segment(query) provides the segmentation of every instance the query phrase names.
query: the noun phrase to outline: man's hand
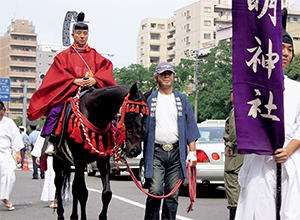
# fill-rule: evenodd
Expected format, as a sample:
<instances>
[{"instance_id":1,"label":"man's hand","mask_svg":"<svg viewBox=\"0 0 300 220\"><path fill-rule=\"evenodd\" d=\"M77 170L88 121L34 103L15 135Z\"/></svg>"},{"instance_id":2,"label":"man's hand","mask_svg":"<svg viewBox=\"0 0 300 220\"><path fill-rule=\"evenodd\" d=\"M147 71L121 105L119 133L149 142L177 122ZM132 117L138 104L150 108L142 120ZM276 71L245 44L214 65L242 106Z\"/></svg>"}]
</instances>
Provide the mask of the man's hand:
<instances>
[{"instance_id":1,"label":"man's hand","mask_svg":"<svg viewBox=\"0 0 300 220\"><path fill-rule=\"evenodd\" d=\"M193 166L197 165L197 160L196 151L189 151L187 158L187 161L190 161L190 164L193 168Z\"/></svg>"},{"instance_id":2,"label":"man's hand","mask_svg":"<svg viewBox=\"0 0 300 220\"><path fill-rule=\"evenodd\" d=\"M75 79L73 82L75 85L85 87L90 87L94 86L97 82L94 78L90 77L92 78L85 79L81 78L83 79Z\"/></svg>"},{"instance_id":3,"label":"man's hand","mask_svg":"<svg viewBox=\"0 0 300 220\"><path fill-rule=\"evenodd\" d=\"M275 153L274 158L276 163L285 163L290 156L290 155L288 151L286 148L280 148L276 150Z\"/></svg>"},{"instance_id":4,"label":"man's hand","mask_svg":"<svg viewBox=\"0 0 300 220\"><path fill-rule=\"evenodd\" d=\"M40 165L40 157L36 157L36 164L39 165Z\"/></svg>"},{"instance_id":5,"label":"man's hand","mask_svg":"<svg viewBox=\"0 0 300 220\"><path fill-rule=\"evenodd\" d=\"M22 158L21 155L20 151L16 152L16 160L17 164L21 163Z\"/></svg>"}]
</instances>

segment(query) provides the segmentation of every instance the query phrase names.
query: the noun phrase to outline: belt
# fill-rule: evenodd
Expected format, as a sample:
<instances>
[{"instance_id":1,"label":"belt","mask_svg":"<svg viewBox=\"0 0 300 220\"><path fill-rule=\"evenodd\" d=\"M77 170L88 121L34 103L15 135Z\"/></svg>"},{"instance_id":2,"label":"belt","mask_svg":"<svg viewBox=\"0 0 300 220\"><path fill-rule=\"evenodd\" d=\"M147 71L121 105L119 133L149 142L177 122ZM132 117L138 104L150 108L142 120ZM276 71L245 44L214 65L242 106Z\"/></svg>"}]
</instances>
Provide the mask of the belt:
<instances>
[{"instance_id":1,"label":"belt","mask_svg":"<svg viewBox=\"0 0 300 220\"><path fill-rule=\"evenodd\" d=\"M179 145L178 140L176 143L172 144L173 143L169 143L159 144L155 143L155 147L159 147L166 151L170 151L178 147Z\"/></svg>"}]
</instances>

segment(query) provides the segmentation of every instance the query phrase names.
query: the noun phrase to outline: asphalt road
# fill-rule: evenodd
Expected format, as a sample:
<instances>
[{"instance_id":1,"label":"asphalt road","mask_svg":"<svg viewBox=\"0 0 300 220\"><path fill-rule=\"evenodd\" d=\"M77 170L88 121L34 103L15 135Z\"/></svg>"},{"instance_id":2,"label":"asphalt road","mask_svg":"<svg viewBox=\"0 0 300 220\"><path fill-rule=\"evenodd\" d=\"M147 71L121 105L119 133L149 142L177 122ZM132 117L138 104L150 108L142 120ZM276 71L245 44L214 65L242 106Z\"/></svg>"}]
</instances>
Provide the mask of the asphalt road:
<instances>
[{"instance_id":1,"label":"asphalt road","mask_svg":"<svg viewBox=\"0 0 300 220\"><path fill-rule=\"evenodd\" d=\"M53 209L49 208L50 202L44 202L40 200L43 184L43 179L32 180L32 171L23 171L16 169L16 182L11 194L10 200L14 205L16 209L13 211L7 211L3 205L0 205L0 220L12 219L13 220L41 219L45 220L56 219L56 214ZM110 204L108 212L108 219L113 220L139 220L143 219L145 206L146 195L137 188L128 173L126 172L110 181L113 193L113 198ZM228 212L226 208L227 204L224 189L219 187L219 188L212 190L206 188L204 189L200 187L197 192L197 199L193 206L194 210L187 214L186 209L190 203L188 195L179 195L179 204L177 216L177 220L197 220L201 219L206 220L224 220L228 219ZM88 219L97 219L101 209L101 193L102 187L101 180L98 173L95 178L86 176L86 181L89 191L89 195L87 207L87 215ZM65 202L65 219L69 219L72 205L72 196Z\"/></svg>"}]
</instances>

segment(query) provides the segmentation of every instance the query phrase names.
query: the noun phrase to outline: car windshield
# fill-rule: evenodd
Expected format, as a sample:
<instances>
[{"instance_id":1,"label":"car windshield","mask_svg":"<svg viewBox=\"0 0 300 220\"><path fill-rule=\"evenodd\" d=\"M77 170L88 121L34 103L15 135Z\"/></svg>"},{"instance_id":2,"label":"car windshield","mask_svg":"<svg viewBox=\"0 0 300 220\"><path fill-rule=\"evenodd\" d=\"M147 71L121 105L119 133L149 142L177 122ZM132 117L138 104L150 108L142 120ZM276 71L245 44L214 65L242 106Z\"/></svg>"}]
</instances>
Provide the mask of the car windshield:
<instances>
[{"instance_id":1,"label":"car windshield","mask_svg":"<svg viewBox=\"0 0 300 220\"><path fill-rule=\"evenodd\" d=\"M199 143L217 143L224 142L223 137L224 127L199 127L199 131L201 136L200 137L197 141Z\"/></svg>"}]
</instances>

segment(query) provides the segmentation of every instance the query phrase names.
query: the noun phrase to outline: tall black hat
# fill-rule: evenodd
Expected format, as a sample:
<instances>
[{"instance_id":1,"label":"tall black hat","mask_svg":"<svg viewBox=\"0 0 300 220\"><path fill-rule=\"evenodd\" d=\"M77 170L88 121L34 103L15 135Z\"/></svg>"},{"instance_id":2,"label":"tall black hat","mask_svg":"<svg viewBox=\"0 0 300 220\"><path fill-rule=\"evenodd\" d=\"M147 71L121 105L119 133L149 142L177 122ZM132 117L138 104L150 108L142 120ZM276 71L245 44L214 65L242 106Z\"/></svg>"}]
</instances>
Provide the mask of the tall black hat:
<instances>
[{"instance_id":1,"label":"tall black hat","mask_svg":"<svg viewBox=\"0 0 300 220\"><path fill-rule=\"evenodd\" d=\"M77 17L77 21L76 22L73 26L73 31L78 30L88 30L88 26L84 21L85 14L82 12L80 12Z\"/></svg>"}]
</instances>

